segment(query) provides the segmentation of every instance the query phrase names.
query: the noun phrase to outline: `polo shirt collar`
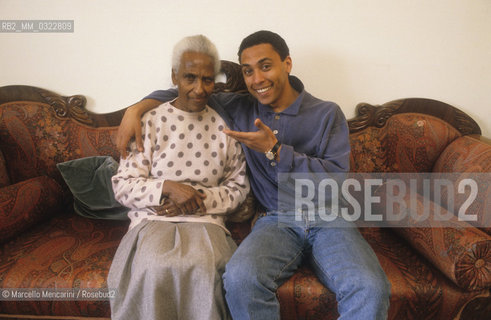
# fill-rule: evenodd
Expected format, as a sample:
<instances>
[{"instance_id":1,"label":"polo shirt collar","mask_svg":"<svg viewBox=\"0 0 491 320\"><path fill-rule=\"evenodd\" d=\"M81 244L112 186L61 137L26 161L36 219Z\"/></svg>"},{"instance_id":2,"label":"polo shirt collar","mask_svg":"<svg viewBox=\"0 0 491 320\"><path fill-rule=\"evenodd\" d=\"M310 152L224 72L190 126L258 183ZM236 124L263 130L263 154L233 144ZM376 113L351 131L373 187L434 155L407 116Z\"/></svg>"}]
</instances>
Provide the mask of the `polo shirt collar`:
<instances>
[{"instance_id":1,"label":"polo shirt collar","mask_svg":"<svg viewBox=\"0 0 491 320\"><path fill-rule=\"evenodd\" d=\"M301 105L305 94L304 86L302 82L297 77L289 75L289 81L292 87L298 92L299 92L299 95L295 101L288 107L284 110L280 112L282 114L293 115L293 116L298 114ZM259 108L266 112L274 112L270 106L268 105L264 105L262 104L258 101Z\"/></svg>"}]
</instances>

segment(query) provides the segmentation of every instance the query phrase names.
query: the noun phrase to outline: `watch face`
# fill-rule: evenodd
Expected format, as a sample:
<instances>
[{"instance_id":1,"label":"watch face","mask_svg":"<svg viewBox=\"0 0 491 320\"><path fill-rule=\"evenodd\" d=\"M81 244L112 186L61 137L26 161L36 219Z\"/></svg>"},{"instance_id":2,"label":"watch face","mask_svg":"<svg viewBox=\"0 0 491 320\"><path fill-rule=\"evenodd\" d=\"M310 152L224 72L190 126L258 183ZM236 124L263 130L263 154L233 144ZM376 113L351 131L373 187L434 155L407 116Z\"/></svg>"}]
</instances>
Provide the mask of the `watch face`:
<instances>
[{"instance_id":1,"label":"watch face","mask_svg":"<svg viewBox=\"0 0 491 320\"><path fill-rule=\"evenodd\" d=\"M267 159L272 160L274 159L274 155L273 152L269 151L265 153Z\"/></svg>"}]
</instances>

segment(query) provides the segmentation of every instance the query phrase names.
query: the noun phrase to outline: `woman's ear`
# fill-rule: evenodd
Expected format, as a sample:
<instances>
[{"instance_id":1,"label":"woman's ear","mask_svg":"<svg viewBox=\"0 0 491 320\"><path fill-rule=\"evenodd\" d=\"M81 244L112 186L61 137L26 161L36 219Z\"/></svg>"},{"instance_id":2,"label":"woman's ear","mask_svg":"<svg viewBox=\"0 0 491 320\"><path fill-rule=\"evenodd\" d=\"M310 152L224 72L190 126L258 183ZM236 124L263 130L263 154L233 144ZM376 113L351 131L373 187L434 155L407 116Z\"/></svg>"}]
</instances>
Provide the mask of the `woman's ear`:
<instances>
[{"instance_id":1,"label":"woman's ear","mask_svg":"<svg viewBox=\"0 0 491 320\"><path fill-rule=\"evenodd\" d=\"M172 81L175 86L177 86L177 77L174 69L172 69L171 75Z\"/></svg>"}]
</instances>

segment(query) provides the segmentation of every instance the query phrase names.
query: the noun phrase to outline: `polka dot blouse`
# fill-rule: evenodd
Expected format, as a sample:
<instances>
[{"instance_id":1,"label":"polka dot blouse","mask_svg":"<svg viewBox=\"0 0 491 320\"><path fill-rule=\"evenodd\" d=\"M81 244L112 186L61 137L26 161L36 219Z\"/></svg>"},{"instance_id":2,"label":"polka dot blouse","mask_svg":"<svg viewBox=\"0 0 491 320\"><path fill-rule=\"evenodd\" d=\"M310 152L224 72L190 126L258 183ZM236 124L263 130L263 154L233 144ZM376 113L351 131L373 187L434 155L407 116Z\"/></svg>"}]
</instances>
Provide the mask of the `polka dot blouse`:
<instances>
[{"instance_id":1,"label":"polka dot blouse","mask_svg":"<svg viewBox=\"0 0 491 320\"><path fill-rule=\"evenodd\" d=\"M186 112L176 108L168 102L145 114L142 119L142 135L144 146L144 152L137 151L135 142L130 145L131 151L126 159L121 159L118 172L112 179L113 188L117 201L132 209L128 214L131 221L130 229L145 219L179 222L210 222L224 227L223 216L237 208L249 191L249 183L246 173L245 159L240 144L222 132L227 125L216 112L208 107L199 112ZM193 215L170 217L158 216L151 210L151 206L158 206L162 192L163 182L167 179L189 185L204 192L207 196L204 201L207 211L205 216Z\"/></svg>"}]
</instances>

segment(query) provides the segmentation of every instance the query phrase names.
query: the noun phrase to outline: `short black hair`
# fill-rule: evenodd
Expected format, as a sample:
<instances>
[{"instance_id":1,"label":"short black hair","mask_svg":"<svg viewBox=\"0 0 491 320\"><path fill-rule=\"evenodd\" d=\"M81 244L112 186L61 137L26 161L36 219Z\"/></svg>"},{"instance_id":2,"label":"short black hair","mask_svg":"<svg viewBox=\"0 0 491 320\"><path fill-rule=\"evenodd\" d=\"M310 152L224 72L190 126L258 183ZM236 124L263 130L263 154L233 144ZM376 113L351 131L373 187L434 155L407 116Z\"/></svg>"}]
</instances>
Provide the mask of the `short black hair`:
<instances>
[{"instance_id":1,"label":"short black hair","mask_svg":"<svg viewBox=\"0 0 491 320\"><path fill-rule=\"evenodd\" d=\"M253 46L261 44L271 44L274 50L279 54L282 61L284 61L287 56L289 56L289 49L284 39L279 35L270 31L262 30L254 33L250 35L243 39L240 45L238 53L238 57L240 62L241 55L244 50Z\"/></svg>"}]
</instances>

